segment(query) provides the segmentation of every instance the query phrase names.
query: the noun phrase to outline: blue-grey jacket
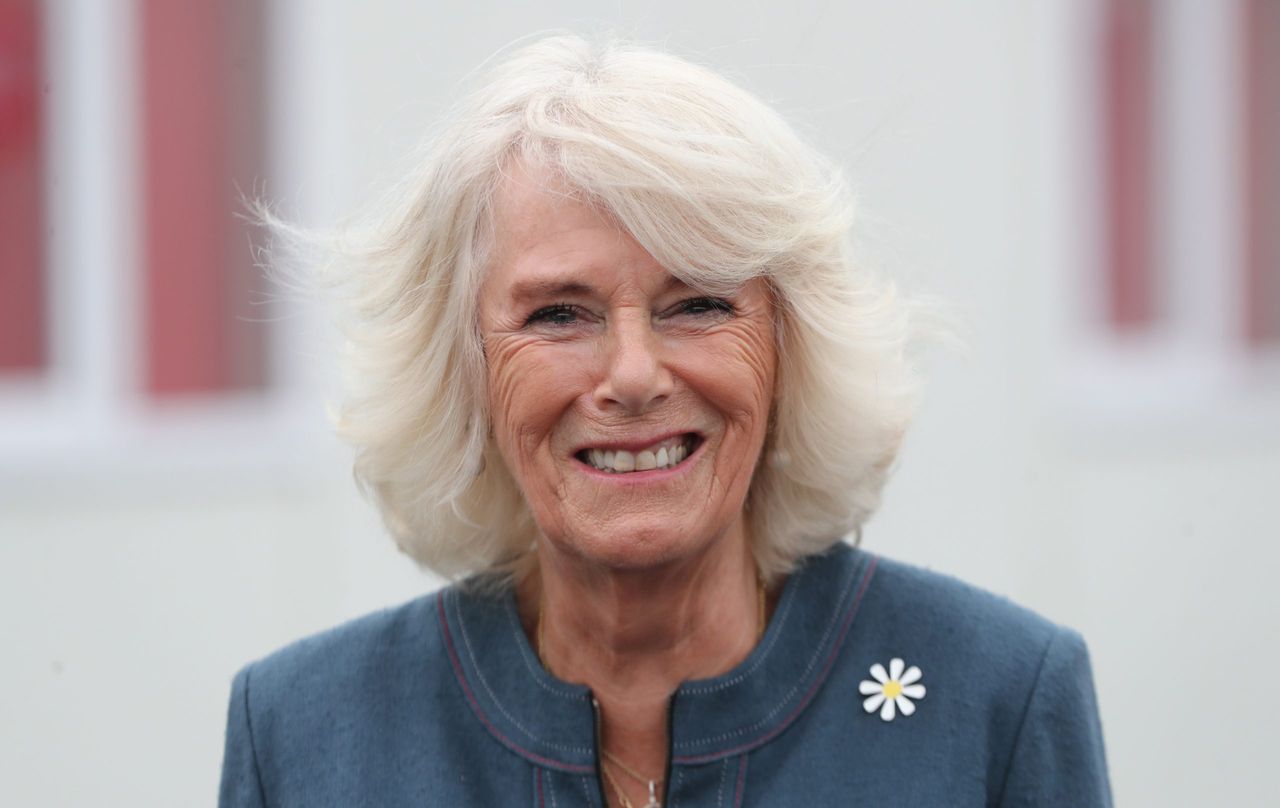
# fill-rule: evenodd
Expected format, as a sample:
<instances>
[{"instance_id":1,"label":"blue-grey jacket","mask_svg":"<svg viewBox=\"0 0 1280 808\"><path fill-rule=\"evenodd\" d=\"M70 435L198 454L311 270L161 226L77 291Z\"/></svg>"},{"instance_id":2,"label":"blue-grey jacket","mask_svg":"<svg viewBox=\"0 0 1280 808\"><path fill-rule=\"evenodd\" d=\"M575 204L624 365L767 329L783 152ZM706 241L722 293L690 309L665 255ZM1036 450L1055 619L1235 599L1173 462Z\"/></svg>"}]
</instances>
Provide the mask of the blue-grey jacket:
<instances>
[{"instance_id":1,"label":"blue-grey jacket","mask_svg":"<svg viewBox=\"0 0 1280 808\"><path fill-rule=\"evenodd\" d=\"M664 807L696 806L1066 806L1086 808L1111 804L1100 726L1086 648L1078 634L953 579L841 545L810 560L788 579L762 642L738 667L717 678L683 683L669 704L670 757ZM511 594L489 597L453 587L301 641L244 668L233 681L219 804L231 806L604 806L598 766L597 719L589 689L556 680L543 669L523 633ZM874 706L881 678L904 668L918 667L924 691L887 721Z\"/></svg>"}]
</instances>

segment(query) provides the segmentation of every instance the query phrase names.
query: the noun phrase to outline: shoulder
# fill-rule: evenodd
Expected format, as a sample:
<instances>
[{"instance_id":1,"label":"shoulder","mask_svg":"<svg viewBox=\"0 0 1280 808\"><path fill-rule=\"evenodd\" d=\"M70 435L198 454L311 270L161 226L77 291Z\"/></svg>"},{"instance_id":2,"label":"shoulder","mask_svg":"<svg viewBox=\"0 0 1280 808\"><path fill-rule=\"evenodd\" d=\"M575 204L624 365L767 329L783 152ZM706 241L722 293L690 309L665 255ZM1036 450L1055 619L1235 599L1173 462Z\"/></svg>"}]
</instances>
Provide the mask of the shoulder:
<instances>
[{"instance_id":1,"label":"shoulder","mask_svg":"<svg viewBox=\"0 0 1280 808\"><path fill-rule=\"evenodd\" d=\"M418 666L439 654L433 653L439 643L436 622L436 592L398 606L373 613L294 642L247 666L245 670L252 679L255 701L275 702L301 694L321 695L339 690L349 693L353 687L368 685L371 678L386 679L408 666Z\"/></svg>"},{"instance_id":2,"label":"shoulder","mask_svg":"<svg viewBox=\"0 0 1280 808\"><path fill-rule=\"evenodd\" d=\"M882 557L873 557L875 568L857 618L861 647L920 666L927 676L946 676L952 688L965 691L967 702L989 706L992 716L1016 724L1044 666L1087 656L1081 635L1003 597L962 581L954 577Z\"/></svg>"},{"instance_id":3,"label":"shoulder","mask_svg":"<svg viewBox=\"0 0 1280 808\"><path fill-rule=\"evenodd\" d=\"M1006 598L947 575L895 560L877 556L875 570L867 593L865 606L880 633L922 641L950 654L1017 661L1032 666L1037 664L1052 642L1077 642L1079 635Z\"/></svg>"},{"instance_id":4,"label":"shoulder","mask_svg":"<svg viewBox=\"0 0 1280 808\"><path fill-rule=\"evenodd\" d=\"M287 777L287 773L312 769L309 762L343 760L351 749L372 749L422 732L407 716L428 714L445 719L455 691L438 629L437 594L432 593L402 605L371 614L295 642L244 667L235 678L232 691L233 711L240 702L246 730L264 771L265 783Z\"/></svg>"},{"instance_id":5,"label":"shoulder","mask_svg":"<svg viewBox=\"0 0 1280 808\"><path fill-rule=\"evenodd\" d=\"M946 575L893 560L871 556L875 566L858 611L849 649L853 678L866 678L872 664L888 666L895 658L920 669L926 692L920 709L908 722L913 740L923 748L938 738L966 737L970 767L984 771L989 795L1009 794L1018 787L1019 771L1038 784L1060 776L1064 794L1083 788L1096 796L1105 792L1105 765L1088 653L1080 634L1000 596ZM1106 804L1091 797L1071 804ZM1046 798L1040 805L1068 804Z\"/></svg>"},{"instance_id":6,"label":"shoulder","mask_svg":"<svg viewBox=\"0 0 1280 808\"><path fill-rule=\"evenodd\" d=\"M425 793L435 793L444 804L469 804L456 790L468 786L445 773L462 770L490 743L464 698L442 630L442 604L455 590L451 589L355 620L298 641L244 667L233 681L228 718L223 774L224 805L282 804L305 805L420 804Z\"/></svg>"}]
</instances>

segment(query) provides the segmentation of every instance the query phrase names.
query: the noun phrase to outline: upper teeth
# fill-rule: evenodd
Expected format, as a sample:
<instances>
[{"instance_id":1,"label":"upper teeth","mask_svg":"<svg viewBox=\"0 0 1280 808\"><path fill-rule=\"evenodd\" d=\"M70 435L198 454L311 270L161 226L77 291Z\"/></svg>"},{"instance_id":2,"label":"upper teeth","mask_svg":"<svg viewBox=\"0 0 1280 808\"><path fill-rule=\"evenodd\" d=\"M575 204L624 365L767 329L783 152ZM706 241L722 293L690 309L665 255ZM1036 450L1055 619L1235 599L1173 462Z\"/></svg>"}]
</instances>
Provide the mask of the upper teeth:
<instances>
[{"instance_id":1,"label":"upper teeth","mask_svg":"<svg viewBox=\"0 0 1280 808\"><path fill-rule=\"evenodd\" d=\"M683 437L674 437L662 441L635 453L624 450L615 451L595 449L590 449L585 453L589 462L595 468L609 472L622 473L672 467L681 462L689 453Z\"/></svg>"}]
</instances>

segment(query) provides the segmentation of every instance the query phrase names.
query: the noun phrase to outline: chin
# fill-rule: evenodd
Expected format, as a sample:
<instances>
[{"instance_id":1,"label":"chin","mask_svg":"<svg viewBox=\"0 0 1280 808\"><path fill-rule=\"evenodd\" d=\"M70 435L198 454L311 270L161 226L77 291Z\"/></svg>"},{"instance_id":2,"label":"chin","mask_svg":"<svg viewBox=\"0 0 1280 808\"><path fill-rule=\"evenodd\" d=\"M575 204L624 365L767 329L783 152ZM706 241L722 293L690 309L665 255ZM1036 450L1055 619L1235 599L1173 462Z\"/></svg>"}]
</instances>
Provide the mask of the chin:
<instances>
[{"instance_id":1,"label":"chin","mask_svg":"<svg viewBox=\"0 0 1280 808\"><path fill-rule=\"evenodd\" d=\"M551 542L590 563L621 571L638 571L660 567L694 557L701 553L712 542L691 538L700 535L698 531L675 528L669 524L644 523L628 525L584 535L576 541L567 536L561 542Z\"/></svg>"}]
</instances>

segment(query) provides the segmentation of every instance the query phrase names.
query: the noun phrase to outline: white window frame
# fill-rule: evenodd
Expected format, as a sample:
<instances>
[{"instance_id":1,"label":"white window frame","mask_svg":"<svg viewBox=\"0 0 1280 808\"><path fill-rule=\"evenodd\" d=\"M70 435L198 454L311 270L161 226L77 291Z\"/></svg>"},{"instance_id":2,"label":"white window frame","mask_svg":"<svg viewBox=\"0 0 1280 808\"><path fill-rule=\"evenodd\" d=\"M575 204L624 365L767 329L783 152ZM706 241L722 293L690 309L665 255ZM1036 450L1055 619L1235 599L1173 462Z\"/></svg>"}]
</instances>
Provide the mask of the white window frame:
<instances>
[{"instance_id":1,"label":"white window frame","mask_svg":"<svg viewBox=\"0 0 1280 808\"><path fill-rule=\"evenodd\" d=\"M47 264L50 349L46 366L36 373L0 374L0 487L18 497L25 487L109 479L139 482L213 472L229 484L255 486L287 476L308 479L340 467L343 450L331 435L324 404L336 391L325 363L335 355L335 341L316 306L285 299L272 306L268 390L155 400L144 391L140 326L143 285L140 260L138 107L139 97L136 3L131 0L48 0L44 7L43 50L48 81L46 135L48 249ZM273 16L267 57L268 93L289 98L317 82L304 74L315 54L276 31L288 31L291 17L303 18L306 9L283 3ZM269 162L274 181L301 176L316 155L301 135L312 124L293 107L272 122L269 152L281 159ZM318 198L298 215L332 206L330 199Z\"/></svg>"},{"instance_id":2,"label":"white window frame","mask_svg":"<svg viewBox=\"0 0 1280 808\"><path fill-rule=\"evenodd\" d=\"M1280 429L1280 349L1254 347L1245 340L1244 197L1240 179L1244 167L1241 64L1238 54L1242 7L1239 2L1201 3L1189 0L1155 3L1153 89L1155 167L1153 259L1157 267L1160 318L1141 333L1120 334L1105 320L1105 274L1097 270L1105 254L1099 200L1103 199L1097 94L1102 84L1096 52L1103 2L1077 4L1076 72L1059 77L1072 86L1064 96L1075 100L1072 137L1061 141L1062 182L1081 237L1068 245L1073 270L1066 291L1069 312L1062 325L1063 367L1056 386L1068 419L1085 428L1159 437L1208 424L1246 440L1259 429Z\"/></svg>"}]
</instances>

